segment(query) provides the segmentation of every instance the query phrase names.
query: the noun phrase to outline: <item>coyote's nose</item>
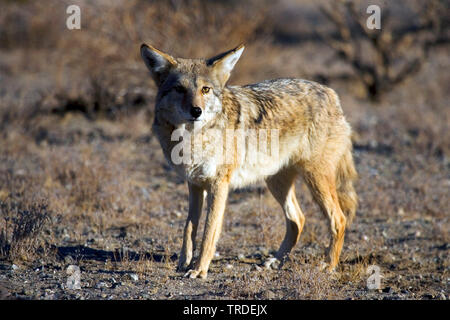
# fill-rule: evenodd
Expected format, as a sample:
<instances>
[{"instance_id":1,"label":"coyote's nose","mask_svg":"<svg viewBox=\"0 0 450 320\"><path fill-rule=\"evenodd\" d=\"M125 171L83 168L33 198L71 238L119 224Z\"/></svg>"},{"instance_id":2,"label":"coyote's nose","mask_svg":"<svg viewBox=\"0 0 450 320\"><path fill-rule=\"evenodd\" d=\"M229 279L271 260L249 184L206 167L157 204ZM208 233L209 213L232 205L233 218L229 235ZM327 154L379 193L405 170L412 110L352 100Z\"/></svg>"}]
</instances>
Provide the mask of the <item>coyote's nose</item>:
<instances>
[{"instance_id":1,"label":"coyote's nose","mask_svg":"<svg viewBox=\"0 0 450 320\"><path fill-rule=\"evenodd\" d=\"M197 119L199 116L200 118L201 112L202 114L202 109L199 107L192 107L191 106L190 113L193 117Z\"/></svg>"}]
</instances>

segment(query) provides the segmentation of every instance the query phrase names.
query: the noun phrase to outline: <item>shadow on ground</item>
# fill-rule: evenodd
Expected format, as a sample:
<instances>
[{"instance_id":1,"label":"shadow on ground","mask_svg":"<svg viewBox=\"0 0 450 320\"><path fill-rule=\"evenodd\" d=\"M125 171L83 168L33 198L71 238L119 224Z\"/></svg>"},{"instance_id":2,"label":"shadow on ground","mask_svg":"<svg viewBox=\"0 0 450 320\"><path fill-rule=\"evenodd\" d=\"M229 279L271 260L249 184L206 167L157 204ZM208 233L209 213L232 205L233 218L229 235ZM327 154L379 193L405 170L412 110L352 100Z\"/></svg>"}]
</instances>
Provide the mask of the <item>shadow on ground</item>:
<instances>
[{"instance_id":1,"label":"shadow on ground","mask_svg":"<svg viewBox=\"0 0 450 320\"><path fill-rule=\"evenodd\" d=\"M57 253L60 259L64 260L68 257L71 257L77 260L106 262L108 260L112 262L133 261L150 260L156 262L164 262L168 259L173 262L177 260L178 256L175 253L169 256L163 253L145 252L147 253L139 253L132 251L122 251L118 250L112 251L107 251L99 249L90 248L82 245L76 246L66 246L57 248Z\"/></svg>"}]
</instances>

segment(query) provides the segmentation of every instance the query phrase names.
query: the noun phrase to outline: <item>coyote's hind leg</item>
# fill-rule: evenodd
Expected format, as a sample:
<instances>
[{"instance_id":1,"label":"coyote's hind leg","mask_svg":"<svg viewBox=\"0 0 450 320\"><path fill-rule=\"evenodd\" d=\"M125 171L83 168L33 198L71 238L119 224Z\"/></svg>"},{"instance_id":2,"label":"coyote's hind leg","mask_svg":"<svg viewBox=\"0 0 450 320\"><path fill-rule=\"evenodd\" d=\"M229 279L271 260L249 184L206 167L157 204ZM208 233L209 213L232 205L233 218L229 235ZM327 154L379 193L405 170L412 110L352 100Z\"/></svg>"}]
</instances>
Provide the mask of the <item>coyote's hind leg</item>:
<instances>
[{"instance_id":1,"label":"coyote's hind leg","mask_svg":"<svg viewBox=\"0 0 450 320\"><path fill-rule=\"evenodd\" d=\"M331 166L313 167L306 166L304 169L303 176L305 181L308 185L314 198L329 221L329 228L331 236L330 246L328 250L329 260L328 270L331 271L335 268L339 261L339 258L343 245L346 223L346 218L341 209L336 189L336 175Z\"/></svg>"},{"instance_id":2,"label":"coyote's hind leg","mask_svg":"<svg viewBox=\"0 0 450 320\"><path fill-rule=\"evenodd\" d=\"M286 234L274 258L267 260L265 264L266 268L270 268L275 263L282 260L289 253L299 240L304 224L305 218L296 199L294 182L297 175L297 172L295 168L286 168L266 180L269 189L282 208L285 215L286 223Z\"/></svg>"}]
</instances>

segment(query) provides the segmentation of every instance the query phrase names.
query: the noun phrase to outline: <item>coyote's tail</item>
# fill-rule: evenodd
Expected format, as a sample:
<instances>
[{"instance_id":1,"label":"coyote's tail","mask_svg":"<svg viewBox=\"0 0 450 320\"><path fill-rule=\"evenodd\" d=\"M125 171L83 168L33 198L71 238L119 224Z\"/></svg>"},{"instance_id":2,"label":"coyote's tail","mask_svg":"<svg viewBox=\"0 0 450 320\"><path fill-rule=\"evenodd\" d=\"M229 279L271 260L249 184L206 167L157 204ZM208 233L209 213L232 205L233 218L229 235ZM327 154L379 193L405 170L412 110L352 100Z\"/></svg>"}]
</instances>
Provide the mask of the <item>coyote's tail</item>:
<instances>
[{"instance_id":1,"label":"coyote's tail","mask_svg":"<svg viewBox=\"0 0 450 320\"><path fill-rule=\"evenodd\" d=\"M339 203L341 208L347 219L347 225L349 226L354 218L358 202L358 197L354 189L353 183L357 177L357 173L355 169L352 154L351 148L349 148L343 155L338 164L337 171L336 181L338 197Z\"/></svg>"}]
</instances>

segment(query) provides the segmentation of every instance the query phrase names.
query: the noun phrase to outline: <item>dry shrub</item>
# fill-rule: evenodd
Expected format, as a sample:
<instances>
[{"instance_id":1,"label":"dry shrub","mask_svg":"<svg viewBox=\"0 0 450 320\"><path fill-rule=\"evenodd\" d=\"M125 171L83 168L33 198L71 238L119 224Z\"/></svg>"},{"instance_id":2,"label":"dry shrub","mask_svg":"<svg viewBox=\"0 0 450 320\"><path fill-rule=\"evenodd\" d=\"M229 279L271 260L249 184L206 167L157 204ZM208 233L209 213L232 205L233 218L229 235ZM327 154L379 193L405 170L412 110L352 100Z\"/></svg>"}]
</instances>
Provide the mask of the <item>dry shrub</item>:
<instances>
[{"instance_id":1,"label":"dry shrub","mask_svg":"<svg viewBox=\"0 0 450 320\"><path fill-rule=\"evenodd\" d=\"M235 279L230 286L225 286L226 296L235 299L312 299L316 300L321 299L341 299L345 298L345 292L336 290L337 285L343 287L316 266L306 264L290 263L290 266L283 267L283 270L269 271L254 271L235 276Z\"/></svg>"},{"instance_id":2,"label":"dry shrub","mask_svg":"<svg viewBox=\"0 0 450 320\"><path fill-rule=\"evenodd\" d=\"M43 152L42 157L43 169L40 180L43 185L43 190L48 196L52 210L64 213L64 219L72 224L75 230L86 230L86 225L95 233L101 234L111 227L119 225L135 225L149 210L150 201L142 196L147 185L126 165L134 160L133 147L126 143L117 143L101 145L81 143L78 148L68 147L51 148L51 152Z\"/></svg>"},{"instance_id":3,"label":"dry shrub","mask_svg":"<svg viewBox=\"0 0 450 320\"><path fill-rule=\"evenodd\" d=\"M429 52L432 47L444 43L448 43L450 39L445 32L448 26L448 4L441 0L427 1L420 5L416 2L408 3L407 8L415 14L413 21L406 27L395 26L394 20L389 7L385 5L381 11L381 29L369 30L366 25L367 15L362 14L368 6L358 1L341 0L332 2L329 6L321 6L321 11L333 25L336 32L334 36L330 34L318 34L336 53L340 60L349 65L357 78L365 89L365 96L373 100L378 100L385 93L392 90L396 86L418 73L429 57ZM324 79L329 75L322 75Z\"/></svg>"},{"instance_id":4,"label":"dry shrub","mask_svg":"<svg viewBox=\"0 0 450 320\"><path fill-rule=\"evenodd\" d=\"M151 82L139 56L139 46L144 41L176 55L194 57L207 57L242 43L264 42L271 37L267 30L270 25L269 2L251 1L243 3L232 1L217 1L205 2L197 0L181 1L145 1L139 0L112 2L100 1L62 1L50 0L44 2L4 3L0 17L0 29L5 30L2 34L1 47L11 60L0 67L6 69L10 76L24 72L41 77L42 86L33 96L34 113L53 111L60 113L79 111L89 115L98 114L114 115L118 112L128 112L141 107L154 97L154 92L147 89ZM78 4L81 9L81 30L68 30L65 24L67 16L64 9L71 4ZM17 105L17 99L10 99L13 103ZM17 113L24 115L23 109Z\"/></svg>"},{"instance_id":5,"label":"dry shrub","mask_svg":"<svg viewBox=\"0 0 450 320\"><path fill-rule=\"evenodd\" d=\"M21 208L16 202L9 200L0 202L0 218L2 221L0 231L0 257L4 259L13 260L19 259L27 261L33 259L36 255L38 250L42 244L40 240L39 235L42 231L45 224L48 220L50 216L46 204L42 203L37 203L32 205L25 209Z\"/></svg>"}]
</instances>

